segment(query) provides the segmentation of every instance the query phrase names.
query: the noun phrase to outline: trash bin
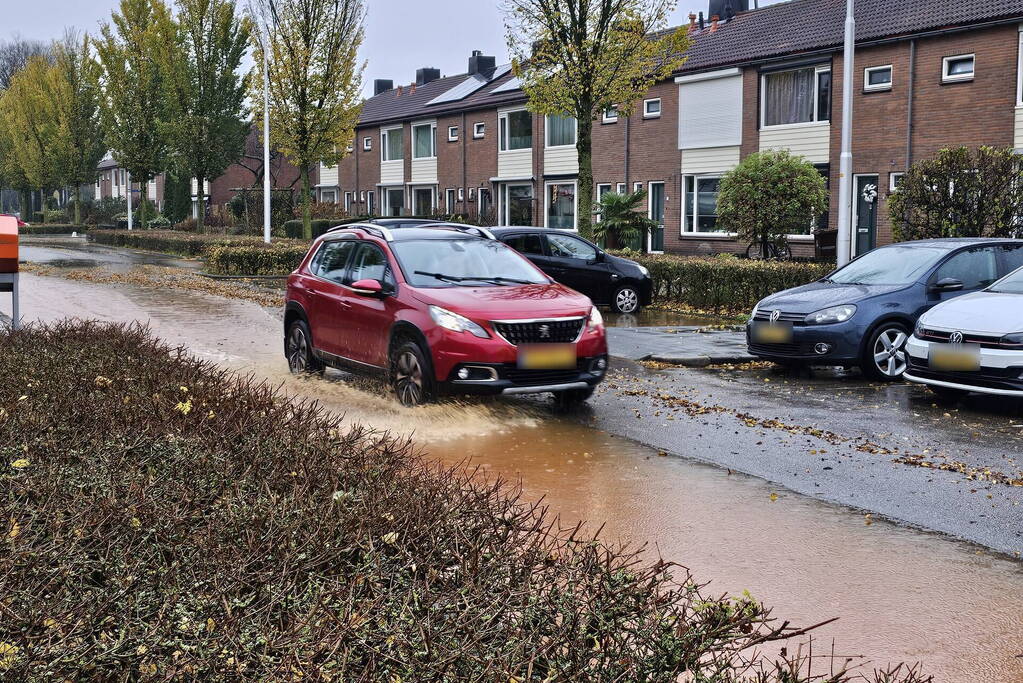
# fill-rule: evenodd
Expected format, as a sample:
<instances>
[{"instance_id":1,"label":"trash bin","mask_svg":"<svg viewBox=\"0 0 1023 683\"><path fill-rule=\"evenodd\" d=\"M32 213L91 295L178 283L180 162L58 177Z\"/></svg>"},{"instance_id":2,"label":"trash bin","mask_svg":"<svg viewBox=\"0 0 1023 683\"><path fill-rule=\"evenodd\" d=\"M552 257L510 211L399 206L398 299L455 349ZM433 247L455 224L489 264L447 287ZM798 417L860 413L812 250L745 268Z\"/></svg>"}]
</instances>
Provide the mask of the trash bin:
<instances>
[{"instance_id":1,"label":"trash bin","mask_svg":"<svg viewBox=\"0 0 1023 683\"><path fill-rule=\"evenodd\" d=\"M817 261L826 262L835 262L837 251L837 230L819 230L814 232L815 252L815 257Z\"/></svg>"}]
</instances>

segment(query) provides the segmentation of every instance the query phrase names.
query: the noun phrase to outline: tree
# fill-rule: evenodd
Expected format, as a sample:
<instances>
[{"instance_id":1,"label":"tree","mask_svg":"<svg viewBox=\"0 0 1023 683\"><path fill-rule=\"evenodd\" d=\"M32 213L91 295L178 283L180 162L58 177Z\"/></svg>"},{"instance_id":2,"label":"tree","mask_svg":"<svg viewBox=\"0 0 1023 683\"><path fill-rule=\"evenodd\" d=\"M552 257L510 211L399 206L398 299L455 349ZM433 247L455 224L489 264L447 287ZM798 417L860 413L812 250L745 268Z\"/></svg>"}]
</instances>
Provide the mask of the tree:
<instances>
[{"instance_id":1,"label":"tree","mask_svg":"<svg viewBox=\"0 0 1023 683\"><path fill-rule=\"evenodd\" d=\"M749 154L734 168L721 177L717 201L718 225L726 230L735 232L741 240L762 245L763 255L767 258L769 246L786 235L806 231L829 206L825 180L816 168L802 157L792 155L786 150L768 151Z\"/></svg>"},{"instance_id":2,"label":"tree","mask_svg":"<svg viewBox=\"0 0 1023 683\"><path fill-rule=\"evenodd\" d=\"M1023 231L1023 159L1010 148L996 148L984 146L973 150L963 147L941 150L935 158L914 163L903 177L896 191L889 196L888 207L896 238L902 240L947 237L1019 237Z\"/></svg>"},{"instance_id":3,"label":"tree","mask_svg":"<svg viewBox=\"0 0 1023 683\"><path fill-rule=\"evenodd\" d=\"M577 122L576 145L578 156L578 229L583 237L592 237L592 128L594 120L606 110L614 107L623 115L630 115L635 104L653 84L669 76L684 63L689 43L687 30L683 28L654 33L665 26L676 4L675 0L504 0L507 40L515 71L529 100L529 109L535 113L573 117Z\"/></svg>"},{"instance_id":4,"label":"tree","mask_svg":"<svg viewBox=\"0 0 1023 683\"><path fill-rule=\"evenodd\" d=\"M47 45L41 41L25 40L16 35L11 40L0 43L0 90L5 90L9 87L14 75L23 69L31 57L48 57L49 53Z\"/></svg>"},{"instance_id":5,"label":"tree","mask_svg":"<svg viewBox=\"0 0 1023 683\"><path fill-rule=\"evenodd\" d=\"M172 43L161 52L167 99L166 118L162 126L170 148L172 165L184 175L196 180L199 207L205 207L204 182L219 176L242 155L249 124L245 119L245 79L239 70L249 41L248 21L238 18L233 0L177 0L176 34ZM204 211L197 212L197 230L202 232Z\"/></svg>"},{"instance_id":6,"label":"tree","mask_svg":"<svg viewBox=\"0 0 1023 683\"><path fill-rule=\"evenodd\" d=\"M167 141L160 124L165 120L165 88L160 67L160 50L172 42L175 30L169 9L161 0L121 0L118 11L112 14L112 23L101 24L101 39L96 44L101 70L101 116L107 144L117 162L130 173L133 181L140 183L142 203L148 201L148 183L167 167ZM148 213L143 211L143 228Z\"/></svg>"},{"instance_id":7,"label":"tree","mask_svg":"<svg viewBox=\"0 0 1023 683\"><path fill-rule=\"evenodd\" d=\"M271 114L271 141L300 168L301 180L301 201L304 237L312 238L310 168L319 162L334 167L346 156L353 143L355 126L361 111L362 64L358 58L358 50L363 41L365 10L362 0L252 0L251 10L262 30L253 31L256 71L250 90L257 120L263 117L263 53L268 49Z\"/></svg>"},{"instance_id":8,"label":"tree","mask_svg":"<svg viewBox=\"0 0 1023 683\"><path fill-rule=\"evenodd\" d=\"M593 227L593 237L602 240L612 238L620 247L640 238L642 252L646 247L646 236L658 227L658 222L649 218L639 211L647 196L646 191L641 189L630 193L607 192L594 207L594 215L599 215L600 219Z\"/></svg>"},{"instance_id":9,"label":"tree","mask_svg":"<svg viewBox=\"0 0 1023 683\"><path fill-rule=\"evenodd\" d=\"M173 223L178 223L186 219L190 215L192 204L190 182L189 178L178 173L175 169L171 169L165 176L163 197L164 203L163 215Z\"/></svg>"},{"instance_id":10,"label":"tree","mask_svg":"<svg viewBox=\"0 0 1023 683\"><path fill-rule=\"evenodd\" d=\"M46 88L49 103L56 118L56 125L48 142L57 166L57 176L63 185L73 185L75 193L74 222L81 225L82 186L93 183L97 175L97 165L106 152L99 116L99 104L98 65L91 55L89 38L69 30L62 41L56 43L53 50L54 64L50 70Z\"/></svg>"}]
</instances>

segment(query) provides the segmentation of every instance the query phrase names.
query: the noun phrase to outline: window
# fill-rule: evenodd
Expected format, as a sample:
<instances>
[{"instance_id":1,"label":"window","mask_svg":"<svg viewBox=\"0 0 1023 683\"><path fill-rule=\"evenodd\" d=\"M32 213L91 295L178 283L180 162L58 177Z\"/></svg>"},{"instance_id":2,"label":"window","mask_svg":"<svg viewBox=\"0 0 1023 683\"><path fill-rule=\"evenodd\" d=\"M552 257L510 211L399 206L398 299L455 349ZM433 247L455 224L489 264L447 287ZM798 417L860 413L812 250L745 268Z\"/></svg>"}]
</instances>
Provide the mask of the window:
<instances>
[{"instance_id":1,"label":"window","mask_svg":"<svg viewBox=\"0 0 1023 683\"><path fill-rule=\"evenodd\" d=\"M598 202L603 196L611 192L612 185L609 183L599 183L595 186L597 191L596 193Z\"/></svg>"},{"instance_id":2,"label":"window","mask_svg":"<svg viewBox=\"0 0 1023 683\"><path fill-rule=\"evenodd\" d=\"M1023 246L1019 245L1008 245L1000 247L1003 260L1003 267L1001 272L1006 274L1023 267Z\"/></svg>"},{"instance_id":3,"label":"window","mask_svg":"<svg viewBox=\"0 0 1023 683\"><path fill-rule=\"evenodd\" d=\"M942 78L942 82L955 82L972 80L974 76L975 66L975 58L974 54L943 57Z\"/></svg>"},{"instance_id":4,"label":"window","mask_svg":"<svg viewBox=\"0 0 1023 683\"><path fill-rule=\"evenodd\" d=\"M604 110L602 117L602 123L608 124L612 123L616 123L618 119L618 111L616 107L612 106Z\"/></svg>"},{"instance_id":5,"label":"window","mask_svg":"<svg viewBox=\"0 0 1023 683\"><path fill-rule=\"evenodd\" d=\"M520 234L509 236L502 241L506 244L520 253L530 255L543 255L542 241L540 235L536 234Z\"/></svg>"},{"instance_id":6,"label":"window","mask_svg":"<svg viewBox=\"0 0 1023 683\"><path fill-rule=\"evenodd\" d=\"M477 206L479 219L485 219L490 221L494 218L490 216L491 202L491 197L490 190L482 187L479 190L479 201Z\"/></svg>"},{"instance_id":7,"label":"window","mask_svg":"<svg viewBox=\"0 0 1023 683\"><path fill-rule=\"evenodd\" d=\"M624 194L626 190L626 184L624 183L618 183L616 186L616 192L619 194Z\"/></svg>"},{"instance_id":8,"label":"window","mask_svg":"<svg viewBox=\"0 0 1023 683\"><path fill-rule=\"evenodd\" d=\"M372 137L366 136L363 140L363 151L372 151Z\"/></svg>"},{"instance_id":9,"label":"window","mask_svg":"<svg viewBox=\"0 0 1023 683\"><path fill-rule=\"evenodd\" d=\"M413 201L413 214L417 216L426 216L431 215L434 211L434 189L430 187L425 188L415 188L412 195Z\"/></svg>"},{"instance_id":10,"label":"window","mask_svg":"<svg viewBox=\"0 0 1023 683\"><path fill-rule=\"evenodd\" d=\"M997 280L996 252L993 247L976 247L955 254L939 267L932 277L932 282L937 282L943 279L952 278L962 281L964 290L972 290L987 286Z\"/></svg>"},{"instance_id":11,"label":"window","mask_svg":"<svg viewBox=\"0 0 1023 683\"><path fill-rule=\"evenodd\" d=\"M648 99L644 101L643 118L658 118L661 114L661 98L655 98L653 99Z\"/></svg>"},{"instance_id":12,"label":"window","mask_svg":"<svg viewBox=\"0 0 1023 683\"><path fill-rule=\"evenodd\" d=\"M885 66L869 67L864 69L864 84L863 89L867 92L890 90L892 86L892 80L893 68L890 64Z\"/></svg>"},{"instance_id":13,"label":"window","mask_svg":"<svg viewBox=\"0 0 1023 683\"><path fill-rule=\"evenodd\" d=\"M344 192L344 209L346 212L350 212L352 201L352 192ZM336 196L332 196L331 198L333 202L336 198Z\"/></svg>"},{"instance_id":14,"label":"window","mask_svg":"<svg viewBox=\"0 0 1023 683\"><path fill-rule=\"evenodd\" d=\"M473 130L473 138L478 139L485 137L485 122L475 122Z\"/></svg>"},{"instance_id":15,"label":"window","mask_svg":"<svg viewBox=\"0 0 1023 683\"><path fill-rule=\"evenodd\" d=\"M763 127L830 121L831 77L830 68L811 67L764 74L762 78L762 123Z\"/></svg>"},{"instance_id":16,"label":"window","mask_svg":"<svg viewBox=\"0 0 1023 683\"><path fill-rule=\"evenodd\" d=\"M720 178L708 176L690 176L685 176L684 230L688 232L724 232L717 224L717 201Z\"/></svg>"},{"instance_id":17,"label":"window","mask_svg":"<svg viewBox=\"0 0 1023 683\"><path fill-rule=\"evenodd\" d=\"M371 216L375 214L375 191L368 191L366 194L366 213Z\"/></svg>"},{"instance_id":18,"label":"window","mask_svg":"<svg viewBox=\"0 0 1023 683\"><path fill-rule=\"evenodd\" d=\"M465 198L464 188L460 187L457 192L458 200L459 202L463 202Z\"/></svg>"},{"instance_id":19,"label":"window","mask_svg":"<svg viewBox=\"0 0 1023 683\"><path fill-rule=\"evenodd\" d=\"M432 123L425 123L412 126L413 144L413 158L416 159L436 158L436 124Z\"/></svg>"},{"instance_id":20,"label":"window","mask_svg":"<svg viewBox=\"0 0 1023 683\"><path fill-rule=\"evenodd\" d=\"M596 258L597 251L592 245L578 238L569 235L553 233L548 235L548 242L551 257L578 259L576 260L591 261Z\"/></svg>"},{"instance_id":21,"label":"window","mask_svg":"<svg viewBox=\"0 0 1023 683\"><path fill-rule=\"evenodd\" d=\"M571 117L565 117L557 115L550 115L546 117L546 147L572 146L576 144L576 120Z\"/></svg>"},{"instance_id":22,"label":"window","mask_svg":"<svg viewBox=\"0 0 1023 683\"><path fill-rule=\"evenodd\" d=\"M312 272L319 277L338 283L343 283L347 262L356 244L353 240L340 241L336 240L325 242L314 259L311 265Z\"/></svg>"},{"instance_id":23,"label":"window","mask_svg":"<svg viewBox=\"0 0 1023 683\"><path fill-rule=\"evenodd\" d=\"M532 116L526 109L499 114L499 150L507 151L532 148Z\"/></svg>"},{"instance_id":24,"label":"window","mask_svg":"<svg viewBox=\"0 0 1023 683\"><path fill-rule=\"evenodd\" d=\"M455 189L451 188L447 188L445 192L445 207L446 213L451 214L455 214L455 206L456 202L455 199L456 195L455 193Z\"/></svg>"},{"instance_id":25,"label":"window","mask_svg":"<svg viewBox=\"0 0 1023 683\"><path fill-rule=\"evenodd\" d=\"M514 226L528 226L533 224L533 184L509 184L502 186L499 190L499 197L501 201L499 223L503 225Z\"/></svg>"},{"instance_id":26,"label":"window","mask_svg":"<svg viewBox=\"0 0 1023 683\"><path fill-rule=\"evenodd\" d=\"M365 279L375 280L383 282L388 281L388 262L382 251L375 246L367 243L361 243L354 255L345 284L350 284Z\"/></svg>"},{"instance_id":27,"label":"window","mask_svg":"<svg viewBox=\"0 0 1023 683\"><path fill-rule=\"evenodd\" d=\"M458 126L448 126L448 141L453 142L458 140Z\"/></svg>"},{"instance_id":28,"label":"window","mask_svg":"<svg viewBox=\"0 0 1023 683\"><path fill-rule=\"evenodd\" d=\"M895 192L901 183L905 174L904 172L893 172L889 174L889 189L890 193Z\"/></svg>"},{"instance_id":29,"label":"window","mask_svg":"<svg viewBox=\"0 0 1023 683\"><path fill-rule=\"evenodd\" d=\"M560 229L576 229L576 182L559 183L555 182L546 184L546 227Z\"/></svg>"},{"instance_id":30,"label":"window","mask_svg":"<svg viewBox=\"0 0 1023 683\"><path fill-rule=\"evenodd\" d=\"M382 161L392 161L404 159L403 136L403 130L400 126L395 128L388 129L381 131L382 153Z\"/></svg>"},{"instance_id":31,"label":"window","mask_svg":"<svg viewBox=\"0 0 1023 683\"><path fill-rule=\"evenodd\" d=\"M383 201L383 215L389 217L394 217L401 216L404 211L404 190L401 188L389 188L384 190Z\"/></svg>"}]
</instances>

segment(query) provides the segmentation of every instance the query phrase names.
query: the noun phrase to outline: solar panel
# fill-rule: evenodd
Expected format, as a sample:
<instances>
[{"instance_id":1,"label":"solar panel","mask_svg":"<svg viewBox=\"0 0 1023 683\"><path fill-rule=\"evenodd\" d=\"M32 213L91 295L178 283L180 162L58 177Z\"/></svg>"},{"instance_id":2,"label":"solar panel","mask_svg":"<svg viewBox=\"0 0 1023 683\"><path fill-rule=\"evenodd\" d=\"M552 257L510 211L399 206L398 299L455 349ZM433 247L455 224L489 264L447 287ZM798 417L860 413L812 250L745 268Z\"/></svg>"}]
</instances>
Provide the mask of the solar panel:
<instances>
[{"instance_id":1,"label":"solar panel","mask_svg":"<svg viewBox=\"0 0 1023 683\"><path fill-rule=\"evenodd\" d=\"M521 80L517 77L513 77L490 92L493 94L517 90L521 88Z\"/></svg>"},{"instance_id":2,"label":"solar panel","mask_svg":"<svg viewBox=\"0 0 1023 683\"><path fill-rule=\"evenodd\" d=\"M497 66L489 79L483 76L474 74L468 77L462 82L438 96L428 102L427 105L458 101L467 97L494 80L501 77L506 74L511 70L511 64Z\"/></svg>"}]
</instances>

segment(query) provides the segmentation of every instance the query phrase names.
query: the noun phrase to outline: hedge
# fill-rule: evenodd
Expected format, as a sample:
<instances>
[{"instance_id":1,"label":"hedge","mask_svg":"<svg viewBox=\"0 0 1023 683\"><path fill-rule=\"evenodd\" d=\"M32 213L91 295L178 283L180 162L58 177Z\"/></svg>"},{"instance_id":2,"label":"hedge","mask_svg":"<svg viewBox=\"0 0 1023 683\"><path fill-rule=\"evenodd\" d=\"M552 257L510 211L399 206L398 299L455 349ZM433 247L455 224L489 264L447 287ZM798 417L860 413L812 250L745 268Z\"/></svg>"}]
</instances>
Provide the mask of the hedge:
<instances>
[{"instance_id":1,"label":"hedge","mask_svg":"<svg viewBox=\"0 0 1023 683\"><path fill-rule=\"evenodd\" d=\"M248 235L222 235L200 234L181 231L165 230L95 230L90 233L90 238L97 243L111 246L124 247L168 253L188 257L198 257L203 255L209 247L222 245L255 244L262 244L262 238Z\"/></svg>"},{"instance_id":2,"label":"hedge","mask_svg":"<svg viewBox=\"0 0 1023 683\"><path fill-rule=\"evenodd\" d=\"M332 228L337 226L364 221L368 217L354 217L356 218L338 219L314 219L311 221L312 227L312 236L314 239L320 236ZM296 239L303 239L303 221L300 219L286 221L283 226L285 235L289 238Z\"/></svg>"},{"instance_id":3,"label":"hedge","mask_svg":"<svg viewBox=\"0 0 1023 683\"><path fill-rule=\"evenodd\" d=\"M818 280L834 270L835 265L827 263L784 261L767 261L744 259L729 255L709 257L690 257L675 255L654 255L631 252L618 252L622 256L637 261L649 270L654 286L655 303L684 306L698 310L719 313L748 313L757 302L772 293Z\"/></svg>"},{"instance_id":4,"label":"hedge","mask_svg":"<svg viewBox=\"0 0 1023 683\"><path fill-rule=\"evenodd\" d=\"M19 234L24 236L43 235L69 235L75 232L81 234L85 234L90 230L89 226L82 225L62 224L32 224L18 228Z\"/></svg>"},{"instance_id":5,"label":"hedge","mask_svg":"<svg viewBox=\"0 0 1023 683\"><path fill-rule=\"evenodd\" d=\"M602 681L745 680L747 656L785 630L751 597L726 598L704 595L682 569L588 537L578 530L564 534L541 506L522 503L512 491L461 469L445 470L424 460L409 442L343 422L311 402L294 403L267 384L233 376L154 340L146 330L75 321L0 334L0 489L0 596L0 678L7 680L159 680ZM809 659L793 664L760 660L767 673L758 681L808 682ZM923 681L903 676L885 681Z\"/></svg>"},{"instance_id":6,"label":"hedge","mask_svg":"<svg viewBox=\"0 0 1023 683\"><path fill-rule=\"evenodd\" d=\"M287 275L297 268L309 248L307 243L289 240L276 242L269 245L215 245L208 248L205 253L206 271L212 274L231 275Z\"/></svg>"}]
</instances>

